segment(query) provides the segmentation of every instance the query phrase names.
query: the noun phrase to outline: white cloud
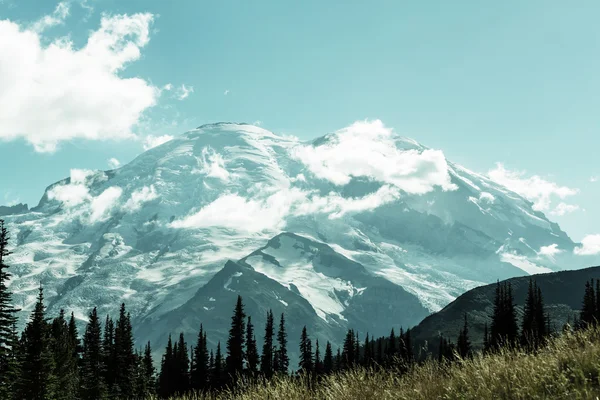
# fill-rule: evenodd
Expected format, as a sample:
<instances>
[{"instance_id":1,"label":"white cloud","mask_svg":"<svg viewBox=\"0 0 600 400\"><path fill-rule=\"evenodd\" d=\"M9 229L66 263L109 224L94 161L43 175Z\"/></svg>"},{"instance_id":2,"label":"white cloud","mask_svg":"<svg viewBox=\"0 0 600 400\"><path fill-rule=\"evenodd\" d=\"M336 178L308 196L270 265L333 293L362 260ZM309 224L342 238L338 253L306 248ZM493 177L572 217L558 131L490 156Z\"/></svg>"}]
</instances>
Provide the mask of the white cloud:
<instances>
[{"instance_id":1,"label":"white cloud","mask_svg":"<svg viewBox=\"0 0 600 400\"><path fill-rule=\"evenodd\" d=\"M538 254L539 255L547 256L551 258L554 256L563 252L563 250L559 249L557 244L550 244L552 245L544 246L540 247Z\"/></svg>"},{"instance_id":2,"label":"white cloud","mask_svg":"<svg viewBox=\"0 0 600 400\"><path fill-rule=\"evenodd\" d=\"M51 15L47 15L43 17L34 23L30 28L34 31L40 33L49 28L59 25L63 25L70 12L70 4L67 2L59 2L54 11Z\"/></svg>"},{"instance_id":3,"label":"white cloud","mask_svg":"<svg viewBox=\"0 0 600 400\"><path fill-rule=\"evenodd\" d=\"M327 137L328 141L316 146L299 146L292 151L292 155L304 163L310 171L319 178L327 180L337 185L344 185L350 182L353 177L365 177L389 184L411 194L422 194L432 191L436 185L445 190L454 190L458 188L451 181L446 160L441 151L428 149L422 151L398 149L394 141L399 138L380 121L360 121Z\"/></svg>"},{"instance_id":4,"label":"white cloud","mask_svg":"<svg viewBox=\"0 0 600 400\"><path fill-rule=\"evenodd\" d=\"M129 211L135 211L141 208L142 204L155 199L159 196L158 195L153 184L152 186L142 188L133 192L130 199L126 202L123 208Z\"/></svg>"},{"instance_id":5,"label":"white cloud","mask_svg":"<svg viewBox=\"0 0 600 400\"><path fill-rule=\"evenodd\" d=\"M111 158L108 160L108 164L111 169L115 169L119 167L121 164L119 160L115 158Z\"/></svg>"},{"instance_id":6,"label":"white cloud","mask_svg":"<svg viewBox=\"0 0 600 400\"><path fill-rule=\"evenodd\" d=\"M110 187L105 190L98 196L93 199L90 205L91 213L90 218L90 222L95 222L100 221L104 219L109 215L111 210L115 207L122 193L122 189L118 187Z\"/></svg>"},{"instance_id":7,"label":"white cloud","mask_svg":"<svg viewBox=\"0 0 600 400\"><path fill-rule=\"evenodd\" d=\"M491 193L485 192L481 192L480 195L479 199L480 201L484 201L488 203L494 203L495 199L495 198Z\"/></svg>"},{"instance_id":8,"label":"white cloud","mask_svg":"<svg viewBox=\"0 0 600 400\"><path fill-rule=\"evenodd\" d=\"M167 83L169 84L164 85L162 89L167 91L171 91L173 89L173 85L171 83Z\"/></svg>"},{"instance_id":9,"label":"white cloud","mask_svg":"<svg viewBox=\"0 0 600 400\"><path fill-rule=\"evenodd\" d=\"M594 176L590 177L589 181L592 183L594 183L598 182L599 178L598 176Z\"/></svg>"},{"instance_id":10,"label":"white cloud","mask_svg":"<svg viewBox=\"0 0 600 400\"><path fill-rule=\"evenodd\" d=\"M143 145L144 150L148 150L163 144L173 139L175 137L170 135L154 136L150 135L145 137Z\"/></svg>"},{"instance_id":11,"label":"white cloud","mask_svg":"<svg viewBox=\"0 0 600 400\"><path fill-rule=\"evenodd\" d=\"M582 247L577 247L573 250L576 255L595 255L600 254L600 234L594 234L592 235L588 235L582 239Z\"/></svg>"},{"instance_id":12,"label":"white cloud","mask_svg":"<svg viewBox=\"0 0 600 400\"><path fill-rule=\"evenodd\" d=\"M573 212L579 210L579 206L569 204L562 202L558 204L556 208L551 211L550 212L551 215L558 216L563 216L565 215Z\"/></svg>"},{"instance_id":13,"label":"white cloud","mask_svg":"<svg viewBox=\"0 0 600 400\"><path fill-rule=\"evenodd\" d=\"M229 173L225 167L225 162L221 154L220 154L213 149L209 147L204 147L201 153L201 157L199 161L201 165L201 169L197 171L210 177L217 178L226 181L229 179Z\"/></svg>"},{"instance_id":14,"label":"white cloud","mask_svg":"<svg viewBox=\"0 0 600 400\"><path fill-rule=\"evenodd\" d=\"M8 20L0 20L0 139L11 140L22 138L32 144L38 152L53 152L60 142L77 138L92 140L114 140L133 137L132 129L139 121L144 111L156 104L161 90L140 78L122 78L120 74L128 64L140 58L141 50L148 43L153 14L102 16L99 28L91 33L85 46L77 50L68 38L60 38L45 46L39 30L60 22L67 15L68 7L59 5L54 14L38 23L36 27L26 28Z\"/></svg>"},{"instance_id":15,"label":"white cloud","mask_svg":"<svg viewBox=\"0 0 600 400\"><path fill-rule=\"evenodd\" d=\"M194 92L194 90L193 86L186 87L186 86L187 85L183 84L178 88L177 93L177 97L179 100L183 100L187 98L190 94Z\"/></svg>"},{"instance_id":16,"label":"white cloud","mask_svg":"<svg viewBox=\"0 0 600 400\"><path fill-rule=\"evenodd\" d=\"M488 172L489 178L501 185L533 202L533 206L534 210L542 211L549 210L554 197L561 199L577 194L578 190L556 184L548 181L536 175L530 177L526 177L524 172L507 170L502 163L497 163L496 168Z\"/></svg>"},{"instance_id":17,"label":"white cloud","mask_svg":"<svg viewBox=\"0 0 600 400\"><path fill-rule=\"evenodd\" d=\"M227 96L230 92L229 88L228 90L227 88L224 92L224 95Z\"/></svg>"},{"instance_id":18,"label":"white cloud","mask_svg":"<svg viewBox=\"0 0 600 400\"><path fill-rule=\"evenodd\" d=\"M88 177L94 174L94 172L89 170L75 169L70 170L70 180L69 184L63 185L57 185L47 192L49 200L56 200L61 202L68 207L73 207L81 204L91 199L88 188L86 184L86 181Z\"/></svg>"}]
</instances>

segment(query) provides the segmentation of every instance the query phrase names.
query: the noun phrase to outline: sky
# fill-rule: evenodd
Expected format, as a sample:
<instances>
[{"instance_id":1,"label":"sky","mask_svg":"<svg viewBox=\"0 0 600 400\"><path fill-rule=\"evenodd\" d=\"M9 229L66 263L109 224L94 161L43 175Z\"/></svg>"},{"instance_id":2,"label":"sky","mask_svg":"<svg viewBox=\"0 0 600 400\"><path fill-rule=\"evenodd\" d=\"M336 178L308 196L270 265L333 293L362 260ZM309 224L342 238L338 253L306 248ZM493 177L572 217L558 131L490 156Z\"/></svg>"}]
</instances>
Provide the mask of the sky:
<instances>
[{"instance_id":1,"label":"sky","mask_svg":"<svg viewBox=\"0 0 600 400\"><path fill-rule=\"evenodd\" d=\"M24 202L36 206L47 185L69 176L71 169L110 169L129 162L146 149L205 123L228 121L254 123L276 133L307 140L347 127L357 121L378 119L399 134L413 138L428 147L441 150L448 160L485 174L530 199L576 241L586 241L600 250L600 164L597 159L600 148L600 29L597 24L600 2L583 0L574 5L559 1L449 2L307 0L300 2L267 1L131 0L0 0L0 205Z\"/></svg>"}]
</instances>

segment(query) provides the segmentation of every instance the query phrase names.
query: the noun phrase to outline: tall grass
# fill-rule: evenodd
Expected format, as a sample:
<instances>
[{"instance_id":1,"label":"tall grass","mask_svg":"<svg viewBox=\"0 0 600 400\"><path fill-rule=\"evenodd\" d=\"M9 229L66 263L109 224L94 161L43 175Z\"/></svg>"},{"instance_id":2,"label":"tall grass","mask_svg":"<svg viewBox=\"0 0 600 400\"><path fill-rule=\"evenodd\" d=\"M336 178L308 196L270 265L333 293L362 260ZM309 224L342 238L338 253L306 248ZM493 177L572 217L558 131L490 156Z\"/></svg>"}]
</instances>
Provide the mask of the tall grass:
<instances>
[{"instance_id":1,"label":"tall grass","mask_svg":"<svg viewBox=\"0 0 600 400\"><path fill-rule=\"evenodd\" d=\"M227 392L216 395L188 395L175 400L226 399L255 400L307 400L312 399L335 400L396 399L416 400L427 399L590 399L600 399L600 330L595 328L579 332L564 334L552 340L543 348L532 354L516 349L507 349L495 354L479 355L450 364L441 364L435 361L428 361L413 368L405 375L392 371L377 371L358 369L329 376L311 387L304 381L292 378L277 378L268 382L252 384L237 393Z\"/></svg>"}]
</instances>

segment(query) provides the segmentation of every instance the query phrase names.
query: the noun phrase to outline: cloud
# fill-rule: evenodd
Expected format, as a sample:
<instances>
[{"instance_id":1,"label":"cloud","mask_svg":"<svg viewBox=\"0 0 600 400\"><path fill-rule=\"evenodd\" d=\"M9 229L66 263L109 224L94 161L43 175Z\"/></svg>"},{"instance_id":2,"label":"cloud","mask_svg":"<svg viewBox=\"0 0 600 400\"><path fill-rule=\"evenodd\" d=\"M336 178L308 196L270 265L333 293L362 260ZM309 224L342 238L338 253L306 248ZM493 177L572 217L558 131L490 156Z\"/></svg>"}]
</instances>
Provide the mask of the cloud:
<instances>
[{"instance_id":1,"label":"cloud","mask_svg":"<svg viewBox=\"0 0 600 400\"><path fill-rule=\"evenodd\" d=\"M183 100L187 98L190 94L194 92L194 90L193 86L186 87L184 83L178 88L177 93L177 97L179 100Z\"/></svg>"},{"instance_id":2,"label":"cloud","mask_svg":"<svg viewBox=\"0 0 600 400\"><path fill-rule=\"evenodd\" d=\"M110 187L105 190L98 196L92 199L90 207L91 212L90 219L92 223L104 220L110 213L111 210L116 206L119 199L122 193L122 189L119 187Z\"/></svg>"},{"instance_id":3,"label":"cloud","mask_svg":"<svg viewBox=\"0 0 600 400\"><path fill-rule=\"evenodd\" d=\"M484 201L491 204L494 203L495 199L495 198L491 193L485 192L481 192L480 195L479 199L480 201Z\"/></svg>"},{"instance_id":4,"label":"cloud","mask_svg":"<svg viewBox=\"0 0 600 400\"><path fill-rule=\"evenodd\" d=\"M227 88L224 92L224 95L227 96L230 92L229 88L228 90Z\"/></svg>"},{"instance_id":5,"label":"cloud","mask_svg":"<svg viewBox=\"0 0 600 400\"><path fill-rule=\"evenodd\" d=\"M158 195L153 184L148 187L144 187L140 189L133 192L130 198L123 207L126 210L131 212L136 211L141 208L143 204L149 201L156 199Z\"/></svg>"},{"instance_id":6,"label":"cloud","mask_svg":"<svg viewBox=\"0 0 600 400\"><path fill-rule=\"evenodd\" d=\"M578 193L578 189L574 189L548 181L536 175L529 177L525 177L525 172L507 170L502 163L497 163L495 169L488 171L489 178L501 185L533 202L533 209L539 211L545 211L550 209L553 198L557 197L564 200L567 196L572 196ZM563 206L563 210L568 209Z\"/></svg>"},{"instance_id":7,"label":"cloud","mask_svg":"<svg viewBox=\"0 0 600 400\"><path fill-rule=\"evenodd\" d=\"M576 205L566 204L568 203L560 202L557 207L551 211L550 212L551 215L558 216L563 216L565 215L573 212L579 210L580 207Z\"/></svg>"},{"instance_id":8,"label":"cloud","mask_svg":"<svg viewBox=\"0 0 600 400\"><path fill-rule=\"evenodd\" d=\"M63 25L70 12L70 4L67 2L59 2L54 11L51 15L46 15L31 25L31 29L36 32L41 33L47 29L59 25Z\"/></svg>"},{"instance_id":9,"label":"cloud","mask_svg":"<svg viewBox=\"0 0 600 400\"><path fill-rule=\"evenodd\" d=\"M142 49L148 44L151 25L154 17L150 14L102 16L99 29L90 33L86 44L78 50L68 38L57 39L45 46L40 30L61 22L68 13L68 7L60 4L52 15L27 28L9 20L0 20L0 140L13 140L21 138L32 144L37 152L54 152L60 142L77 138L89 140L115 140L133 137L132 128L139 122L143 112L156 104L161 90L140 78L123 78L120 73L131 63L140 58Z\"/></svg>"},{"instance_id":10,"label":"cloud","mask_svg":"<svg viewBox=\"0 0 600 400\"><path fill-rule=\"evenodd\" d=\"M594 176L590 177L589 181L592 183L596 183L599 179L599 177L597 176Z\"/></svg>"},{"instance_id":11,"label":"cloud","mask_svg":"<svg viewBox=\"0 0 600 400\"><path fill-rule=\"evenodd\" d=\"M546 246L542 246L539 251L538 254L539 255L547 256L551 258L554 256L563 252L563 250L559 249L557 244L551 244L553 245Z\"/></svg>"},{"instance_id":12,"label":"cloud","mask_svg":"<svg viewBox=\"0 0 600 400\"><path fill-rule=\"evenodd\" d=\"M399 149L396 145L397 136L380 121L377 120L358 122L327 137L327 142L316 145L300 146L292 150L292 156L304 163L309 170L317 177L329 181L338 186L348 184L353 177L364 177L389 184L409 194L422 194L432 191L436 185L445 190L454 190L458 188L451 181L446 160L441 151L428 149L422 151Z\"/></svg>"},{"instance_id":13,"label":"cloud","mask_svg":"<svg viewBox=\"0 0 600 400\"><path fill-rule=\"evenodd\" d=\"M154 136L150 135L145 137L143 145L144 150L148 150L163 144L173 139L175 137L170 135Z\"/></svg>"},{"instance_id":14,"label":"cloud","mask_svg":"<svg viewBox=\"0 0 600 400\"><path fill-rule=\"evenodd\" d=\"M212 177L220 179L224 181L228 181L230 173L225 167L225 161L221 154L220 154L210 147L204 147L201 153L201 157L199 161L201 168L198 172L204 174L209 177Z\"/></svg>"},{"instance_id":15,"label":"cloud","mask_svg":"<svg viewBox=\"0 0 600 400\"><path fill-rule=\"evenodd\" d=\"M49 200L56 200L61 202L68 207L73 207L81 204L91 199L88 188L86 184L86 181L88 177L94 174L95 171L78 169L71 169L70 174L70 180L69 184L63 185L58 185L49 190L47 194Z\"/></svg>"},{"instance_id":16,"label":"cloud","mask_svg":"<svg viewBox=\"0 0 600 400\"><path fill-rule=\"evenodd\" d=\"M119 167L121 164L119 160L115 158L111 158L108 160L108 164L111 169L115 169Z\"/></svg>"},{"instance_id":17,"label":"cloud","mask_svg":"<svg viewBox=\"0 0 600 400\"><path fill-rule=\"evenodd\" d=\"M581 244L582 242L582 247L577 247L573 250L576 255L595 255L600 254L600 234L594 234L592 235L588 235L582 239Z\"/></svg>"}]
</instances>

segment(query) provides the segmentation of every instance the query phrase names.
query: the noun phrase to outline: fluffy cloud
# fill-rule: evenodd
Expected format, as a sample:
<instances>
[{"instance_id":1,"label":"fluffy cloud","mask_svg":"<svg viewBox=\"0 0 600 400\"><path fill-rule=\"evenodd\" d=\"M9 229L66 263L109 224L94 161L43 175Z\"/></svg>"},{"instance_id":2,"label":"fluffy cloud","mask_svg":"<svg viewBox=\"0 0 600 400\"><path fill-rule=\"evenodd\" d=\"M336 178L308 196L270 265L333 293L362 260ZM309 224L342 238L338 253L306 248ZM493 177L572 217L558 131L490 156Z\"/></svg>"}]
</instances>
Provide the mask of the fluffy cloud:
<instances>
[{"instance_id":1,"label":"fluffy cloud","mask_svg":"<svg viewBox=\"0 0 600 400\"><path fill-rule=\"evenodd\" d=\"M577 194L578 190L556 184L548 181L536 175L530 177L526 177L524 172L507 170L502 163L497 163L496 168L488 172L489 178L501 185L519 194L534 203L533 208L539 211L546 211L550 209L553 198L557 197L561 199ZM563 205L563 210L567 210Z\"/></svg>"},{"instance_id":2,"label":"fluffy cloud","mask_svg":"<svg viewBox=\"0 0 600 400\"><path fill-rule=\"evenodd\" d=\"M57 185L47 192L49 200L56 200L61 202L68 207L73 207L81 204L91 199L88 188L86 184L86 179L90 176L94 174L94 172L89 170L75 169L70 170L70 180L69 184L63 185Z\"/></svg>"},{"instance_id":3,"label":"fluffy cloud","mask_svg":"<svg viewBox=\"0 0 600 400\"><path fill-rule=\"evenodd\" d=\"M122 189L118 187L109 187L96 197L92 199L90 206L90 222L94 223L95 222L104 220L110 213L110 212L117 204L120 197L122 193Z\"/></svg>"},{"instance_id":4,"label":"fluffy cloud","mask_svg":"<svg viewBox=\"0 0 600 400\"><path fill-rule=\"evenodd\" d=\"M186 87L186 86L187 85L183 84L178 88L176 96L177 95L178 100L183 100L187 98L190 94L194 92L194 90L193 86Z\"/></svg>"},{"instance_id":5,"label":"fluffy cloud","mask_svg":"<svg viewBox=\"0 0 600 400\"><path fill-rule=\"evenodd\" d=\"M142 205L147 202L156 199L158 195L153 184L152 186L142 188L133 192L130 199L127 201L123 207L126 210L131 211L135 211L141 208Z\"/></svg>"},{"instance_id":6,"label":"fluffy cloud","mask_svg":"<svg viewBox=\"0 0 600 400\"><path fill-rule=\"evenodd\" d=\"M292 155L306 165L309 170L319 178L327 180L337 185L344 185L350 182L353 177L365 177L392 185L405 192L413 194L422 194L432 191L436 185L445 190L455 190L456 186L451 181L446 160L441 151L427 149L422 151L398 149L395 142L398 138L391 129L386 128L380 120L357 122L350 126L328 136L328 141L315 146L299 146L293 150Z\"/></svg>"},{"instance_id":7,"label":"fluffy cloud","mask_svg":"<svg viewBox=\"0 0 600 400\"><path fill-rule=\"evenodd\" d=\"M108 164L111 169L115 169L119 167L121 164L119 160L115 158L111 158L108 160Z\"/></svg>"},{"instance_id":8,"label":"fluffy cloud","mask_svg":"<svg viewBox=\"0 0 600 400\"><path fill-rule=\"evenodd\" d=\"M156 104L160 90L141 78L121 78L120 73L130 63L140 58L141 50L149 41L150 26L153 21L153 14L103 16L99 28L91 33L84 47L77 49L68 38L60 38L45 46L41 31L47 28L61 23L68 14L68 5L61 3L52 15L44 18L27 28L8 20L0 20L0 139L11 140L22 138L32 144L37 151L54 151L60 142L76 138L92 140L122 139L132 137L132 127L137 124L144 111Z\"/></svg>"},{"instance_id":9,"label":"fluffy cloud","mask_svg":"<svg viewBox=\"0 0 600 400\"><path fill-rule=\"evenodd\" d=\"M201 169L197 172L208 175L206 176L217 178L226 181L229 179L229 173L225 167L225 162L222 156L213 149L209 147L202 148L201 157L198 161L201 167Z\"/></svg>"},{"instance_id":10,"label":"fluffy cloud","mask_svg":"<svg viewBox=\"0 0 600 400\"><path fill-rule=\"evenodd\" d=\"M589 235L585 237L582 241L582 246L574 249L574 253L578 255L595 255L600 254L600 234L595 234L593 235Z\"/></svg>"},{"instance_id":11,"label":"fluffy cloud","mask_svg":"<svg viewBox=\"0 0 600 400\"><path fill-rule=\"evenodd\" d=\"M579 206L569 204L562 202L558 204L556 208L551 211L550 212L551 215L558 216L563 216L565 215L573 212L579 210Z\"/></svg>"},{"instance_id":12,"label":"fluffy cloud","mask_svg":"<svg viewBox=\"0 0 600 400\"><path fill-rule=\"evenodd\" d=\"M594 183L598 181L599 179L599 177L597 176L593 176L591 177L590 177L589 181L592 183Z\"/></svg>"},{"instance_id":13,"label":"fluffy cloud","mask_svg":"<svg viewBox=\"0 0 600 400\"><path fill-rule=\"evenodd\" d=\"M547 256L551 258L554 256L563 252L563 250L559 249L557 244L553 244L546 246L542 246L539 251L538 254L539 255Z\"/></svg>"},{"instance_id":14,"label":"fluffy cloud","mask_svg":"<svg viewBox=\"0 0 600 400\"><path fill-rule=\"evenodd\" d=\"M154 136L150 135L145 137L143 145L144 150L148 150L163 144L173 139L175 137L170 135Z\"/></svg>"}]
</instances>

